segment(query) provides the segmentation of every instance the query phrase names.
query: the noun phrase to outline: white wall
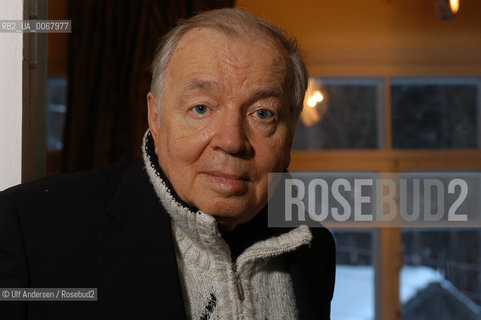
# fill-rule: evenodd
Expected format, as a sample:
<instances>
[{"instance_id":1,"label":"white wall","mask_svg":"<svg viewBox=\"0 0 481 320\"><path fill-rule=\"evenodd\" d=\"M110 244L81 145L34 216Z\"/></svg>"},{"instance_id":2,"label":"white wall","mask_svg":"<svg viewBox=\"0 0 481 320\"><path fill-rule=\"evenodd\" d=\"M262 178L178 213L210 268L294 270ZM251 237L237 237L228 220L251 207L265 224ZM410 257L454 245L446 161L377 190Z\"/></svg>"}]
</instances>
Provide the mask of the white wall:
<instances>
[{"instance_id":1,"label":"white wall","mask_svg":"<svg viewBox=\"0 0 481 320\"><path fill-rule=\"evenodd\" d=\"M23 37L21 33L0 33L0 190L21 182L22 114L22 77ZM0 20L19 20L23 19L23 0L1 0Z\"/></svg>"}]
</instances>

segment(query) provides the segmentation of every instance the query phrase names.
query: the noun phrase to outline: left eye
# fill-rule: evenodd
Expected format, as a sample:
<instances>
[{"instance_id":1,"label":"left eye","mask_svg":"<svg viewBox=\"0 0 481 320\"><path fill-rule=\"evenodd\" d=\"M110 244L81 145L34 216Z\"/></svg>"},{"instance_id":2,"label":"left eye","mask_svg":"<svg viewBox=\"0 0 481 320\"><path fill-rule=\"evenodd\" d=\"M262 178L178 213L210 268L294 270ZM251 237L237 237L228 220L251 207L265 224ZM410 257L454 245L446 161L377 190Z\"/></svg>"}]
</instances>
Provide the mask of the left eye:
<instances>
[{"instance_id":1,"label":"left eye","mask_svg":"<svg viewBox=\"0 0 481 320\"><path fill-rule=\"evenodd\" d=\"M271 111L264 109L257 109L253 114L258 118L262 120L265 120L270 118L273 117L273 113Z\"/></svg>"},{"instance_id":2,"label":"left eye","mask_svg":"<svg viewBox=\"0 0 481 320\"><path fill-rule=\"evenodd\" d=\"M193 106L192 111L198 115L203 115L207 114L210 110L207 106L203 105L198 105L194 107Z\"/></svg>"}]
</instances>

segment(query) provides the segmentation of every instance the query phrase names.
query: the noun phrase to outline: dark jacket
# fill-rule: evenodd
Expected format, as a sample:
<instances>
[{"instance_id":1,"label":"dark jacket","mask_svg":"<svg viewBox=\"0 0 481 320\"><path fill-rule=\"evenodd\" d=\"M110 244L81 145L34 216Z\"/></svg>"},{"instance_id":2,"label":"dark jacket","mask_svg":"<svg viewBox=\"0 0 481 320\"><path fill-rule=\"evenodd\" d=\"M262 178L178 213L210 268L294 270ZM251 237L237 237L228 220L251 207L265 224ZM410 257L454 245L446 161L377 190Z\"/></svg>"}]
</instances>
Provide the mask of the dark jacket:
<instances>
[{"instance_id":1,"label":"dark jacket","mask_svg":"<svg viewBox=\"0 0 481 320\"><path fill-rule=\"evenodd\" d=\"M98 301L40 302L0 302L0 319L134 319L185 319L185 312L169 218L153 189L140 160L130 165L117 165L86 172L44 178L37 181L14 187L0 193L0 288L19 287L48 288L98 288ZM289 256L289 271L292 277L300 319L329 319L330 307L334 284L335 258L334 242L330 232L322 228L314 228L312 245L303 247Z\"/></svg>"}]
</instances>

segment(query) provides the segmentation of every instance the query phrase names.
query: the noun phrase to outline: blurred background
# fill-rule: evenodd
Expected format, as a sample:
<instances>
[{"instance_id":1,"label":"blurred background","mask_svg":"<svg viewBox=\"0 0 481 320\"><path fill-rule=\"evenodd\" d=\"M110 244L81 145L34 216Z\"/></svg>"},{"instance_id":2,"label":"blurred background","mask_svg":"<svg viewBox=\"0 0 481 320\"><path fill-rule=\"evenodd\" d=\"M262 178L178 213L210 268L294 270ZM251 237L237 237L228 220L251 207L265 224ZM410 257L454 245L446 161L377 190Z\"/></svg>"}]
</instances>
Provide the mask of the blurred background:
<instances>
[{"instance_id":1,"label":"blurred background","mask_svg":"<svg viewBox=\"0 0 481 320\"><path fill-rule=\"evenodd\" d=\"M338 0L271 1L263 0L203 0L196 1L134 0L51 0L37 3L49 19L72 19L72 34L49 34L43 45L46 53L45 88L46 114L34 107L30 114L38 130L30 134L45 147L31 147L32 157L40 167L23 170L23 181L42 175L82 170L135 159L140 156L141 138L147 127L145 97L150 85L150 65L157 40L180 18L188 17L201 10L232 6L242 8L284 28L290 34L296 36L304 53L311 78L303 112L295 136L290 171L366 171L375 172L452 171L479 172L481 168L481 0ZM336 228L334 232L337 240L337 279L332 314L333 320L395 319L481 319L481 232L477 229L365 229L359 230ZM29 151L28 143L24 148L24 160Z\"/></svg>"}]
</instances>

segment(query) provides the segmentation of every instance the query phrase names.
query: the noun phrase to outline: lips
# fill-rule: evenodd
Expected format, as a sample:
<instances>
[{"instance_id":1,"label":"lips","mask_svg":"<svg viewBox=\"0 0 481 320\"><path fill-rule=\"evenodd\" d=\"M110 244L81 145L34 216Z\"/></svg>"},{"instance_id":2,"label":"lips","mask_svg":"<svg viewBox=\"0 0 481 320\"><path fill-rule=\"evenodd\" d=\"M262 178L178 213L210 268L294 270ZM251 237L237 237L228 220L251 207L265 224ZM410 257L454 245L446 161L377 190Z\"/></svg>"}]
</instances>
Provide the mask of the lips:
<instances>
[{"instance_id":1,"label":"lips","mask_svg":"<svg viewBox=\"0 0 481 320\"><path fill-rule=\"evenodd\" d=\"M225 173L223 172L213 171L215 172L203 172L203 174L216 191L227 196L230 195L239 195L243 194L247 191L249 179L246 175Z\"/></svg>"}]
</instances>

